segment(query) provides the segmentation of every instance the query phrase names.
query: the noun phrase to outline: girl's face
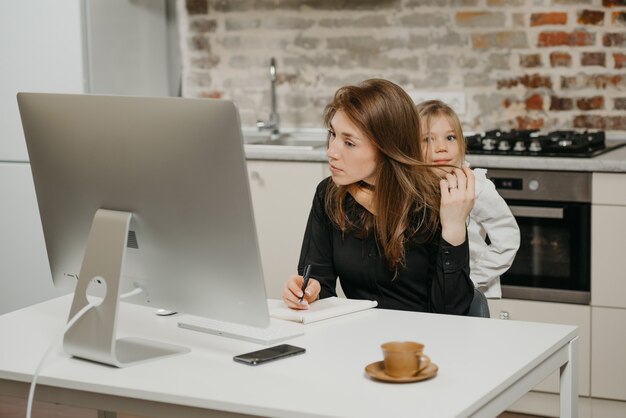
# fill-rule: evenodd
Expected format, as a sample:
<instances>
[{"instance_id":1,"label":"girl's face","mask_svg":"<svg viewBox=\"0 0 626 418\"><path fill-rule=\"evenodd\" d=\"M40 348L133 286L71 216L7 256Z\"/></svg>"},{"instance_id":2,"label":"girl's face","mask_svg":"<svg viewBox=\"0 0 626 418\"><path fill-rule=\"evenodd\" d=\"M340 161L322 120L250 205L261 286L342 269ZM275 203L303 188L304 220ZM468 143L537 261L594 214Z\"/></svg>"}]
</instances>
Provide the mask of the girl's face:
<instances>
[{"instance_id":1,"label":"girl's face","mask_svg":"<svg viewBox=\"0 0 626 418\"><path fill-rule=\"evenodd\" d=\"M362 181L375 185L375 174L378 163L378 152L375 146L349 119L342 110L338 110L334 115L330 123L329 136L329 142L327 152L332 179L338 185L347 185Z\"/></svg>"},{"instance_id":2,"label":"girl's face","mask_svg":"<svg viewBox=\"0 0 626 418\"><path fill-rule=\"evenodd\" d=\"M428 132L426 126L422 125L421 149L425 162L438 165L452 165L460 168L463 162L459 142L462 138L457 138L457 135L446 117L436 117L431 120L430 130ZM439 169L448 172L452 171L452 167L442 167Z\"/></svg>"}]
</instances>

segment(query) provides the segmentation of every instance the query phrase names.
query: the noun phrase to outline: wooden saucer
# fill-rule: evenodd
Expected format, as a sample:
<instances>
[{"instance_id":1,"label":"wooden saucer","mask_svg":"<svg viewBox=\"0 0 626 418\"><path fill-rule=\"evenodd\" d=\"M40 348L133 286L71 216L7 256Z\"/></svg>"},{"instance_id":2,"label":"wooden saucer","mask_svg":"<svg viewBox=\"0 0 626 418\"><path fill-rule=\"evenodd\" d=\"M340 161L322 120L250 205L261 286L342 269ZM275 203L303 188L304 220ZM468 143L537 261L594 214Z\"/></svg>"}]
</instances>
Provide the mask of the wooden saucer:
<instances>
[{"instance_id":1,"label":"wooden saucer","mask_svg":"<svg viewBox=\"0 0 626 418\"><path fill-rule=\"evenodd\" d=\"M366 366L365 369L366 374L377 380L393 383L405 383L416 382L429 379L437 375L438 366L431 362L429 366L412 376L404 377L393 377L386 374L383 361L377 361Z\"/></svg>"}]
</instances>

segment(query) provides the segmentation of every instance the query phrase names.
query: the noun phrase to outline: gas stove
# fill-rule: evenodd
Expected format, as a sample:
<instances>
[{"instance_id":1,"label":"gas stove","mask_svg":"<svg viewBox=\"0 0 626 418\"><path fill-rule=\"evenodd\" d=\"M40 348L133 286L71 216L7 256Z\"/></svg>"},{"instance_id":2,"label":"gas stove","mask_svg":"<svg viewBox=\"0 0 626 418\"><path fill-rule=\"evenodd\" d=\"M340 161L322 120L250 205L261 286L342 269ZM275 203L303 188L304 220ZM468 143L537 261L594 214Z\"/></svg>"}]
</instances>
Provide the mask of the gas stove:
<instances>
[{"instance_id":1,"label":"gas stove","mask_svg":"<svg viewBox=\"0 0 626 418\"><path fill-rule=\"evenodd\" d=\"M601 131L591 132L565 131L541 132L537 130L513 130L509 131L494 130L483 133L466 136L467 154L514 156L532 156L551 157L586 158L594 157L625 145L625 141L607 142L605 132Z\"/></svg>"}]
</instances>

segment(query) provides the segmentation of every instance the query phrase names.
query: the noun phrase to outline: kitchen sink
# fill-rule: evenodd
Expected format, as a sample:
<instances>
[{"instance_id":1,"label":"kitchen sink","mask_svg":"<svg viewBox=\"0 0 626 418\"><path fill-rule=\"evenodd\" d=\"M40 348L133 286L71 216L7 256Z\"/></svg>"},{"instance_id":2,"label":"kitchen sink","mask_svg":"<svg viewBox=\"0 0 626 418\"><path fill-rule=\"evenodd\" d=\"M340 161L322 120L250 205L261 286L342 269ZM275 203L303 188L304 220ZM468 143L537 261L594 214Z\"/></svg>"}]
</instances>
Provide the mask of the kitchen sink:
<instances>
[{"instance_id":1,"label":"kitchen sink","mask_svg":"<svg viewBox=\"0 0 626 418\"><path fill-rule=\"evenodd\" d=\"M297 131L280 133L279 135L271 135L267 132L249 132L243 131L244 141L244 146L256 149L262 148L277 149L317 149L326 147L326 131L318 130L313 131Z\"/></svg>"}]
</instances>

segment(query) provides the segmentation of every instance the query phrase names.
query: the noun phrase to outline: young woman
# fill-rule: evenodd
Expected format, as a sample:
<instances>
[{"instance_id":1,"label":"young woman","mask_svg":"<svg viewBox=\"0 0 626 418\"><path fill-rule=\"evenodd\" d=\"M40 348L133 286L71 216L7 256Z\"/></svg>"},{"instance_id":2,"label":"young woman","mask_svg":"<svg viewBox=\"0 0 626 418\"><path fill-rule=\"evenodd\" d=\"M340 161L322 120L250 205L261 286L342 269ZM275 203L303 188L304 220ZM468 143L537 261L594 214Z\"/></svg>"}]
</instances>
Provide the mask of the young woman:
<instances>
[{"instance_id":1,"label":"young woman","mask_svg":"<svg viewBox=\"0 0 626 418\"><path fill-rule=\"evenodd\" d=\"M480 288L488 298L501 298L500 276L508 270L512 263L520 244L520 231L515 219L505 201L497 192L493 183L486 178L486 169L473 169L476 181L474 206L469 217L468 231L470 256L471 277L476 286ZM420 103L417 107L420 121L422 140L422 150L425 161L443 167L433 169L441 176L445 176L455 167L463 167L465 156L465 143L460 122L453 109L441 101L433 100ZM485 239L489 236L489 244Z\"/></svg>"},{"instance_id":2,"label":"young woman","mask_svg":"<svg viewBox=\"0 0 626 418\"><path fill-rule=\"evenodd\" d=\"M309 304L317 299L336 295L336 282L338 278L347 298L376 300L380 308L459 314L466 313L472 300L474 287L469 277L469 254L465 221L471 210L474 198L474 176L468 168L455 168L440 178L424 163L419 140L419 120L413 101L400 87L386 80L373 79L354 86L341 87L324 110L324 121L329 130L327 154L332 175L320 183L315 194L303 242L298 270L301 275L307 265L312 265L311 278L303 295L303 276L293 275L285 284L283 299L288 306L295 309L307 309ZM363 191L368 199L359 203L353 198Z\"/></svg>"}]
</instances>

